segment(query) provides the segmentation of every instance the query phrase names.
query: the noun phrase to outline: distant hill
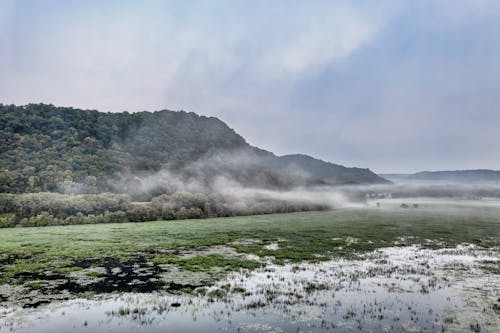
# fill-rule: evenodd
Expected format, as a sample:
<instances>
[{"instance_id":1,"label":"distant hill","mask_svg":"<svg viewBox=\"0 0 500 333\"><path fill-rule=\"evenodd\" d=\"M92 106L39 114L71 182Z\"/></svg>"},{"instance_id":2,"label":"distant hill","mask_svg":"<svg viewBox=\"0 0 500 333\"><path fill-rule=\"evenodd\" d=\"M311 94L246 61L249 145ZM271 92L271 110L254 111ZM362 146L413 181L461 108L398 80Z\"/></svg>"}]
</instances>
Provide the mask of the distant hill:
<instances>
[{"instance_id":1,"label":"distant hill","mask_svg":"<svg viewBox=\"0 0 500 333\"><path fill-rule=\"evenodd\" d=\"M467 170L445 171L429 171L419 172L408 176L407 179L411 180L434 181L464 182L470 183L471 182L500 182L500 171L496 171L483 169L477 170Z\"/></svg>"},{"instance_id":2,"label":"distant hill","mask_svg":"<svg viewBox=\"0 0 500 333\"><path fill-rule=\"evenodd\" d=\"M144 191L159 193L180 190L212 190L215 183L231 182L246 186L284 189L296 186L387 183L387 181L367 169L349 168L315 159L305 155L290 155L279 157L267 151L250 146L243 138L217 118L200 116L191 112L162 110L154 112L122 113L107 113L41 104L31 104L24 106L0 105L0 192L14 193L48 191L99 192L107 191L137 194Z\"/></svg>"},{"instance_id":3,"label":"distant hill","mask_svg":"<svg viewBox=\"0 0 500 333\"><path fill-rule=\"evenodd\" d=\"M466 170L444 171L425 171L412 174L380 174L381 177L396 182L428 181L442 182L467 183L500 182L500 171L489 170L485 169L479 169L477 170Z\"/></svg>"}]
</instances>

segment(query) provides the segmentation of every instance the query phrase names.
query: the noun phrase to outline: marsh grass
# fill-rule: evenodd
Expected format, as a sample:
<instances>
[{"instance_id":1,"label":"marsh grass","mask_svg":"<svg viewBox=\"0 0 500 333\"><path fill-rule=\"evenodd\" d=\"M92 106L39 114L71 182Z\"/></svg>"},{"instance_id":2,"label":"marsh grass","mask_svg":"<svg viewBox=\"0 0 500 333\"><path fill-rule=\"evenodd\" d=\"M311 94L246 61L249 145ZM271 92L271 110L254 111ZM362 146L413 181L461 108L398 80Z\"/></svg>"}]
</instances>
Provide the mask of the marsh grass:
<instances>
[{"instance_id":1,"label":"marsh grass","mask_svg":"<svg viewBox=\"0 0 500 333\"><path fill-rule=\"evenodd\" d=\"M158 268L152 274L161 269L161 265L173 265L186 272L207 272L216 280L227 272L262 267L263 261L229 257L222 254L205 254L198 249L214 246L224 245L243 255L255 255L261 258L268 258L276 264L307 261L318 262L336 257L355 259L358 255L386 246L404 246L416 244L426 247L445 247L467 242L486 247L500 246L500 207L447 206L443 204L429 207L423 205L418 209L391 209L369 208L238 217L214 219L92 225L57 226L53 227L5 229L0 230L0 283L19 284L42 278L48 274L57 274L61 278L68 278L71 273L105 261L117 266L140 259L141 269L152 270L149 264ZM188 256L176 255L184 251L192 251L195 255ZM265 245L278 242L279 247L271 249ZM494 265L487 264L485 268L494 270ZM189 286L191 290L202 286ZM158 284L159 289L165 284ZM253 242L245 242L249 238Z\"/></svg>"},{"instance_id":2,"label":"marsh grass","mask_svg":"<svg viewBox=\"0 0 500 333\"><path fill-rule=\"evenodd\" d=\"M174 264L183 269L194 272L199 271L210 271L215 268L219 268L230 271L242 268L247 269L254 269L262 266L262 263L250 260L246 260L231 258L227 258L219 254L212 254L210 255L198 256L190 258L170 257L157 257L153 258L153 263Z\"/></svg>"}]
</instances>

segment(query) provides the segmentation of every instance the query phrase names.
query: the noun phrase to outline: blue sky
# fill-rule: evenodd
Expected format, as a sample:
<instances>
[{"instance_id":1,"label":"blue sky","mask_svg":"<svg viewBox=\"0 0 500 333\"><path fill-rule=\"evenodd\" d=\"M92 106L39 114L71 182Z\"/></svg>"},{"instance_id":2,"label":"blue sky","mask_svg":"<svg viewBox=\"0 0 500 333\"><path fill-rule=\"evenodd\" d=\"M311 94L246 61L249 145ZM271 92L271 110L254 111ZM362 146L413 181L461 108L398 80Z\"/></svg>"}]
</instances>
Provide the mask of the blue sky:
<instances>
[{"instance_id":1,"label":"blue sky","mask_svg":"<svg viewBox=\"0 0 500 333\"><path fill-rule=\"evenodd\" d=\"M500 169L500 1L486 0L352 1L26 1L1 0L0 5L0 102L19 104L39 102L116 112L166 109L191 111L221 118L252 144L279 154L304 153L326 160L350 166L368 167L377 172L410 172L424 170L482 168Z\"/></svg>"}]
</instances>

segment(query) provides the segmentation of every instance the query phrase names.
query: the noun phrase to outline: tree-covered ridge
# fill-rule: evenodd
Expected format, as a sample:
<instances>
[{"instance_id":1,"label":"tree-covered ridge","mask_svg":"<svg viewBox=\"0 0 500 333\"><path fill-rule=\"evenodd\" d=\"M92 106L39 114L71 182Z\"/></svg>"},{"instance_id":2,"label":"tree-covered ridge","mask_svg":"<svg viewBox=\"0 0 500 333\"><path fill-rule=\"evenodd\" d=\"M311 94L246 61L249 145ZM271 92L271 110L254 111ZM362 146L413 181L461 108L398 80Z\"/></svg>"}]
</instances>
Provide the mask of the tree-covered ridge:
<instances>
[{"instance_id":1,"label":"tree-covered ridge","mask_svg":"<svg viewBox=\"0 0 500 333\"><path fill-rule=\"evenodd\" d=\"M149 197L181 191L202 192L213 192L213 186L221 178L248 187L268 187L283 189L298 186L370 183L382 183L386 181L367 169L349 168L325 162L303 155L295 155L279 157L269 152L248 145L242 137L217 118L200 116L194 113L169 111L108 113L42 104L31 104L24 106L0 105L0 193L56 192L86 193L115 192Z\"/></svg>"},{"instance_id":2,"label":"tree-covered ridge","mask_svg":"<svg viewBox=\"0 0 500 333\"><path fill-rule=\"evenodd\" d=\"M56 191L63 184L78 183L88 187L90 191L109 190L107 182L115 173L126 171L134 172L157 171L166 166L179 167L194 160L214 147L221 149L237 148L246 145L245 140L218 119L199 116L193 113L166 111L132 113L106 113L40 104L32 104L25 106L0 105L0 192L23 192Z\"/></svg>"}]
</instances>

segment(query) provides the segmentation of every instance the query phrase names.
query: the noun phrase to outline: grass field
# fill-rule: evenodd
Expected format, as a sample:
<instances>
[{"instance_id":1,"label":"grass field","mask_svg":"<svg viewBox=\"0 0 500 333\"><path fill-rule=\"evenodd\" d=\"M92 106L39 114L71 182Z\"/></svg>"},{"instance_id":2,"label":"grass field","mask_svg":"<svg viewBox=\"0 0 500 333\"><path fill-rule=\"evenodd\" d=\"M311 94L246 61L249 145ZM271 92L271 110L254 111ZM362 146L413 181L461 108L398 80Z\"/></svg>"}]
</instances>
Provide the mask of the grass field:
<instances>
[{"instance_id":1,"label":"grass field","mask_svg":"<svg viewBox=\"0 0 500 333\"><path fill-rule=\"evenodd\" d=\"M361 253L388 246L419 244L430 247L441 247L452 246L462 243L471 243L486 247L496 247L500 245L500 206L430 204L412 208L353 208L324 212L312 212L212 219L93 225L6 229L0 230L0 285L20 286L25 290L39 290L45 294L56 293L65 290L76 293L89 292L93 293L117 291L147 291L159 289L179 289L190 291L199 286L212 283L229 271L245 268L251 269L264 265L265 259L274 263L327 260L338 256L351 258ZM203 275L184 286L172 280L158 278L163 272L172 272L173 268L177 272L190 272ZM10 288L0 298L9 299ZM143 282L136 285L130 281Z\"/></svg>"}]
</instances>

